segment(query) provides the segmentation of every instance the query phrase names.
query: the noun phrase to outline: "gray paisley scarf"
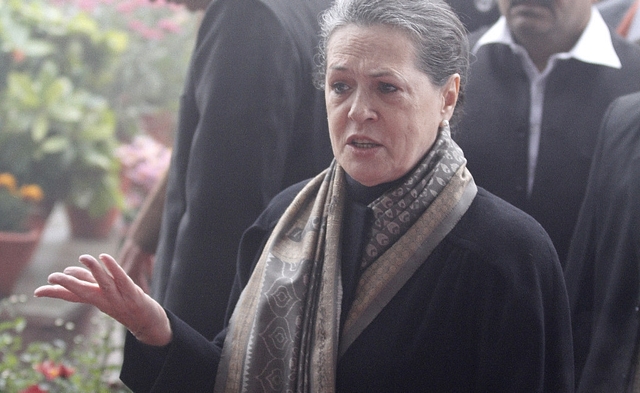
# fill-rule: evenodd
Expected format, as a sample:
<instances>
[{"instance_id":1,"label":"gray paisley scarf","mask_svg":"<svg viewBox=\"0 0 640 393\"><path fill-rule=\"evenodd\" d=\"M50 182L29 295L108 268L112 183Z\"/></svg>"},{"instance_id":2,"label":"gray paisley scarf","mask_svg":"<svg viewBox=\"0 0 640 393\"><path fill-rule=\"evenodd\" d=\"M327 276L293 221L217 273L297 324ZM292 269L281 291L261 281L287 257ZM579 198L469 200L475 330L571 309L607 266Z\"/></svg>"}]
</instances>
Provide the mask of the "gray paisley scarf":
<instances>
[{"instance_id":1,"label":"gray paisley scarf","mask_svg":"<svg viewBox=\"0 0 640 393\"><path fill-rule=\"evenodd\" d=\"M311 181L296 197L280 219L268 241L247 285L242 293L231 318L216 381L215 392L334 392L337 359L385 306L462 216L475 196L476 188L470 175L462 152L451 138L448 127L443 127L431 150L399 186L387 192L371 204L375 219L362 263L363 270L343 331L339 333L342 291L340 270L342 216L346 195L344 171L334 160L330 167Z\"/></svg>"}]
</instances>

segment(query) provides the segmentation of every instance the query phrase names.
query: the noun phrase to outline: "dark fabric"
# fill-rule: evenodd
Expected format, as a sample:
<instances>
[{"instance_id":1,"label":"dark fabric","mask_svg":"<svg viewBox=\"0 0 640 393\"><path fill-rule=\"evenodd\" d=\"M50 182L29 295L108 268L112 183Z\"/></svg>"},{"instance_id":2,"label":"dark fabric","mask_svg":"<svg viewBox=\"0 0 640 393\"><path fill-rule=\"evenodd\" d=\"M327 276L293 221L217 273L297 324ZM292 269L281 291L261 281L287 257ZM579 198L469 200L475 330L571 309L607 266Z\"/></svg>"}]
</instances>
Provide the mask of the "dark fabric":
<instances>
[{"instance_id":1,"label":"dark fabric","mask_svg":"<svg viewBox=\"0 0 640 393\"><path fill-rule=\"evenodd\" d=\"M473 32L483 27L491 25L497 21L500 16L500 12L496 1L492 0L446 0L446 1L456 13L468 31Z\"/></svg>"},{"instance_id":2,"label":"dark fabric","mask_svg":"<svg viewBox=\"0 0 640 393\"><path fill-rule=\"evenodd\" d=\"M619 69L583 63L572 59L559 62L549 76L546 86L538 160L532 194L527 198L527 171L529 124L529 82L519 59L506 45L498 44L485 45L478 50L477 58L472 64L465 96L464 114L453 137L462 148L468 160L468 167L477 184L532 215L548 232L564 265L572 233L583 198L599 125L608 105L617 97L640 90L640 48L612 34L613 44L623 66Z\"/></svg>"},{"instance_id":3,"label":"dark fabric","mask_svg":"<svg viewBox=\"0 0 640 393\"><path fill-rule=\"evenodd\" d=\"M479 188L478 194L466 214L401 290L338 361L336 392L573 392L573 362L568 302L561 270L552 243L540 225L519 210ZM202 361L209 361L219 352L224 333L212 345L186 328L174 329L174 345L182 349L182 354L175 350L169 352L162 367L152 371L140 353L140 344L129 338L122 377L128 385L140 371L150 372L164 383L161 388L157 382L140 387L136 392L205 391L184 388L183 374L192 362L195 350L186 347L212 347ZM250 275L258 253L278 218L302 185L298 185L280 194L243 237L236 284L232 293L231 307ZM370 216L361 212L349 213L348 218L361 221L347 225L343 240L346 247L353 247L361 238ZM344 274L345 293L356 284L357 275ZM214 373L203 373L203 386L213 386ZM353 259L343 263L343 272L360 261ZM350 250L342 255L358 256ZM349 308L344 304L343 313Z\"/></svg>"},{"instance_id":4,"label":"dark fabric","mask_svg":"<svg viewBox=\"0 0 640 393\"><path fill-rule=\"evenodd\" d=\"M585 198L576 227L565 272L571 308L575 345L576 377L579 383L578 392L624 392L632 371L632 361L637 353L639 321L638 304L640 293L639 267L640 259L640 93L617 99L605 115L595 153Z\"/></svg>"},{"instance_id":5,"label":"dark fabric","mask_svg":"<svg viewBox=\"0 0 640 393\"><path fill-rule=\"evenodd\" d=\"M312 87L313 55L317 45L317 14L330 5L330 0L213 0L204 15L181 103L178 131L174 147L159 245L157 250L153 281L153 297L210 339L222 328L229 291L233 282L238 245L242 234L278 192L287 186L315 175L328 166L332 158L327 128L323 92Z\"/></svg>"}]
</instances>

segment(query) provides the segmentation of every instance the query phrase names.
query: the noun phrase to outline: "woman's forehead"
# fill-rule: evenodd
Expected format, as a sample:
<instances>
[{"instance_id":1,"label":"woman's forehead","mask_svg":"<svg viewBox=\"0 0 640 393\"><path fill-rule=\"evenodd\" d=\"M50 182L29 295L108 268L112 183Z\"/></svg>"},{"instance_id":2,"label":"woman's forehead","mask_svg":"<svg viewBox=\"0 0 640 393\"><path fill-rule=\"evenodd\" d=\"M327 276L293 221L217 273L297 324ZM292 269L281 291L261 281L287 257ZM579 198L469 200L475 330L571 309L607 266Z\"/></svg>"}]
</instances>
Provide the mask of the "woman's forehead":
<instances>
[{"instance_id":1,"label":"woman's forehead","mask_svg":"<svg viewBox=\"0 0 640 393\"><path fill-rule=\"evenodd\" d=\"M393 28L383 25L368 26L348 25L338 29L331 35L327 47L327 69L339 67L344 67L346 62L354 63L360 62L377 62L381 65L415 60L415 49L410 39L405 33Z\"/></svg>"}]
</instances>

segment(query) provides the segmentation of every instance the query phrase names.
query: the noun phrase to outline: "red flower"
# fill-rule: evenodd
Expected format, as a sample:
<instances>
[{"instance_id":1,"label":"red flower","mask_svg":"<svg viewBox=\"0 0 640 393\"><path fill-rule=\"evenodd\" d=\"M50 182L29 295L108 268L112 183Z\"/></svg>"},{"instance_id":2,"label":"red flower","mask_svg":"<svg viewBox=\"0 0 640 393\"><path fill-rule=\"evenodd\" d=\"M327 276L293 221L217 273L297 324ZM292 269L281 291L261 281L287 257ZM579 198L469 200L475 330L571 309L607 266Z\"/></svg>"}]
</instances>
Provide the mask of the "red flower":
<instances>
[{"instance_id":1,"label":"red flower","mask_svg":"<svg viewBox=\"0 0 640 393\"><path fill-rule=\"evenodd\" d=\"M49 360L43 362L34 366L35 370L41 373L45 376L47 380L52 380L59 377L65 379L70 377L75 371L75 369L71 367L68 367L61 363L57 364Z\"/></svg>"},{"instance_id":2,"label":"red flower","mask_svg":"<svg viewBox=\"0 0 640 393\"><path fill-rule=\"evenodd\" d=\"M21 393L48 393L48 390L44 390L39 387L39 385L35 384L37 385L32 385L25 389L20 392Z\"/></svg>"}]
</instances>

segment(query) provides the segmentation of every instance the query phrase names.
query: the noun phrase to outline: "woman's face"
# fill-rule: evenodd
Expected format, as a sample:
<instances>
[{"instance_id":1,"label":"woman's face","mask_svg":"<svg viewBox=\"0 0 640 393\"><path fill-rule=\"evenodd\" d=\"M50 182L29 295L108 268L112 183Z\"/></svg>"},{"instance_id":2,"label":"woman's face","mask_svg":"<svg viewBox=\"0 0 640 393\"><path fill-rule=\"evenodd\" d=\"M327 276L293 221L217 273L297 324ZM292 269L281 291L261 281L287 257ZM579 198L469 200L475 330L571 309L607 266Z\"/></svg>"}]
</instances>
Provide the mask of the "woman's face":
<instances>
[{"instance_id":1,"label":"woman's face","mask_svg":"<svg viewBox=\"0 0 640 393\"><path fill-rule=\"evenodd\" d=\"M327 64L325 90L330 136L334 155L339 163L350 176L363 185L372 186L396 180L410 171L431 147L435 140L441 121L451 117L457 98L460 77L454 74L442 88L432 84L428 76L416 67L417 62L413 44L404 33L386 26L362 27L350 25L338 29L331 35L327 47Z\"/></svg>"}]
</instances>

